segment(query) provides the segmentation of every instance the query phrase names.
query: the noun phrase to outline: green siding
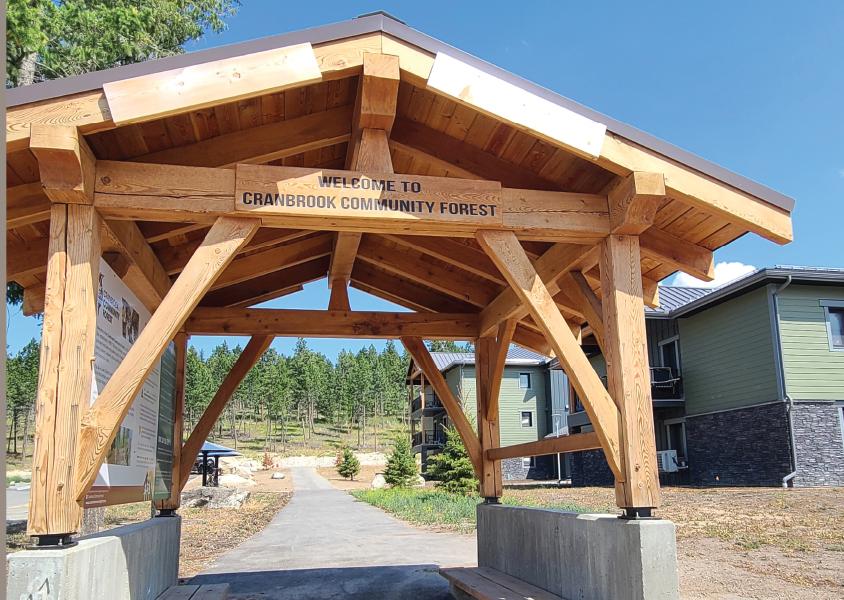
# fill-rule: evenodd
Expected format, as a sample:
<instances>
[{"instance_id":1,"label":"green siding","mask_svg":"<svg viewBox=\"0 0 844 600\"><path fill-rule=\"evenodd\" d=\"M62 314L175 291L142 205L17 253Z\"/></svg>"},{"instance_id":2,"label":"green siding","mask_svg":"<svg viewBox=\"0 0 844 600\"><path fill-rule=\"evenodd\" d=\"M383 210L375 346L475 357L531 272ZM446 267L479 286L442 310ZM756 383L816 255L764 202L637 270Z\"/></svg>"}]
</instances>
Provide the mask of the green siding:
<instances>
[{"instance_id":1,"label":"green siding","mask_svg":"<svg viewBox=\"0 0 844 600\"><path fill-rule=\"evenodd\" d=\"M505 367L499 396L500 432L502 446L538 440L549 432L548 415L548 396L546 376L543 369L538 367L521 367ZM474 366L468 366L451 368L446 374L446 379L450 387L463 404L464 410L471 420L476 424L476 383ZM519 373L531 373L531 389L519 389ZM530 410L533 414L533 427L521 427L521 412Z\"/></svg>"},{"instance_id":2,"label":"green siding","mask_svg":"<svg viewBox=\"0 0 844 600\"><path fill-rule=\"evenodd\" d=\"M828 286L818 287L793 284L778 294L778 309L783 363L787 393L793 400L844 400L844 351L830 351L824 310L820 303L821 299L844 301L844 288Z\"/></svg>"},{"instance_id":3,"label":"green siding","mask_svg":"<svg viewBox=\"0 0 844 600\"><path fill-rule=\"evenodd\" d=\"M779 396L770 314L766 288L760 288L689 317L679 319L680 346L686 413L691 415L752 405L777 400Z\"/></svg>"}]
</instances>

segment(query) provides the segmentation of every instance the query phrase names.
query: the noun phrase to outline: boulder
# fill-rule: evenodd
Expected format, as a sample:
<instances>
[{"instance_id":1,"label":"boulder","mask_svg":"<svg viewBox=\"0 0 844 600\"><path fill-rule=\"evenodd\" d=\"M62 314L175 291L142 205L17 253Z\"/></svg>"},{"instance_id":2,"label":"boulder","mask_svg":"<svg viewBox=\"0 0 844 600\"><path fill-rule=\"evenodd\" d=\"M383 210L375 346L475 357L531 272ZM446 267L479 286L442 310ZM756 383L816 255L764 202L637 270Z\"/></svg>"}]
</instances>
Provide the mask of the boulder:
<instances>
[{"instance_id":1,"label":"boulder","mask_svg":"<svg viewBox=\"0 0 844 600\"><path fill-rule=\"evenodd\" d=\"M426 480L421 475L417 475L416 481L413 486L414 487L419 487L417 488L425 487L426 483Z\"/></svg>"},{"instance_id":2,"label":"boulder","mask_svg":"<svg viewBox=\"0 0 844 600\"><path fill-rule=\"evenodd\" d=\"M371 488L376 489L380 489L386 487L386 482L382 473L376 474L371 483Z\"/></svg>"},{"instance_id":3,"label":"boulder","mask_svg":"<svg viewBox=\"0 0 844 600\"><path fill-rule=\"evenodd\" d=\"M228 474L219 476L218 482L221 487L234 488L250 487L256 485L256 482L250 478L243 477L236 474Z\"/></svg>"},{"instance_id":4,"label":"boulder","mask_svg":"<svg viewBox=\"0 0 844 600\"><path fill-rule=\"evenodd\" d=\"M183 492L181 496L181 506L187 508L196 508L205 507L213 509L226 508L240 508L250 495L250 491L218 487L201 487L189 491Z\"/></svg>"},{"instance_id":5,"label":"boulder","mask_svg":"<svg viewBox=\"0 0 844 600\"><path fill-rule=\"evenodd\" d=\"M285 474L280 472L275 472L271 474L271 479L276 480L281 480L286 478Z\"/></svg>"}]
</instances>

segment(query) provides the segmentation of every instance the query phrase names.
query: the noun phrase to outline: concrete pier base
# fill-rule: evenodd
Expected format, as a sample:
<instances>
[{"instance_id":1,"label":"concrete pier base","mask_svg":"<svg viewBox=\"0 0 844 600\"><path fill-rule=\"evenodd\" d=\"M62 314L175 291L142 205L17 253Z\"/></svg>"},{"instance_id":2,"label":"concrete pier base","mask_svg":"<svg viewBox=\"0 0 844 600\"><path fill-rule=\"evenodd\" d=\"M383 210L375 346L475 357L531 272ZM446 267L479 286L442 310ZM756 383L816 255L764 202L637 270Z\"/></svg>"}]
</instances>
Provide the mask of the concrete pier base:
<instances>
[{"instance_id":1,"label":"concrete pier base","mask_svg":"<svg viewBox=\"0 0 844 600\"><path fill-rule=\"evenodd\" d=\"M495 569L530 583L568 600L677 600L679 596L675 532L674 524L666 520L624 521L613 515L579 514L552 510L481 504L477 508L478 565Z\"/></svg>"},{"instance_id":2,"label":"concrete pier base","mask_svg":"<svg viewBox=\"0 0 844 600\"><path fill-rule=\"evenodd\" d=\"M11 600L153 600L167 588L177 583L181 524L180 516L156 518L141 523L124 526L80 539L77 546L60 550L26 550L8 555L8 577L7 598Z\"/></svg>"}]
</instances>

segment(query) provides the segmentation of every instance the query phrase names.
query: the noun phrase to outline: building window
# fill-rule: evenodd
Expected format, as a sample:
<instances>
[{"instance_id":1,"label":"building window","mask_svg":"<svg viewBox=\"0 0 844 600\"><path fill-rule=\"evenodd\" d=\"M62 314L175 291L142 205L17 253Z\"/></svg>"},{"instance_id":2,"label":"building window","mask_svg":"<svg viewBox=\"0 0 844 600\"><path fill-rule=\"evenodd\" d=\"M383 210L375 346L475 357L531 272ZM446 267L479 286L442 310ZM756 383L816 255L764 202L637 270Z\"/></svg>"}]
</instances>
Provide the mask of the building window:
<instances>
[{"instance_id":1,"label":"building window","mask_svg":"<svg viewBox=\"0 0 844 600\"><path fill-rule=\"evenodd\" d=\"M827 306L825 309L828 334L830 349L836 351L844 351L844 307L837 307Z\"/></svg>"},{"instance_id":2,"label":"building window","mask_svg":"<svg viewBox=\"0 0 844 600\"><path fill-rule=\"evenodd\" d=\"M534 468L535 466L535 457L526 457L528 458L523 458L522 461L523 468L527 469Z\"/></svg>"},{"instance_id":3,"label":"building window","mask_svg":"<svg viewBox=\"0 0 844 600\"><path fill-rule=\"evenodd\" d=\"M521 423L522 427L532 427L533 423L532 412L530 411L521 411Z\"/></svg>"},{"instance_id":4,"label":"building window","mask_svg":"<svg viewBox=\"0 0 844 600\"><path fill-rule=\"evenodd\" d=\"M660 360L661 366L666 367L670 367L674 376L678 376L680 372L679 338L676 336L659 342Z\"/></svg>"},{"instance_id":5,"label":"building window","mask_svg":"<svg viewBox=\"0 0 844 600\"><path fill-rule=\"evenodd\" d=\"M687 462L686 432L685 429L685 419L682 418L666 420L664 424L665 428L667 450L676 450L680 466L684 466Z\"/></svg>"},{"instance_id":6,"label":"building window","mask_svg":"<svg viewBox=\"0 0 844 600\"><path fill-rule=\"evenodd\" d=\"M531 389L531 373L519 373L519 387L522 389Z\"/></svg>"}]
</instances>

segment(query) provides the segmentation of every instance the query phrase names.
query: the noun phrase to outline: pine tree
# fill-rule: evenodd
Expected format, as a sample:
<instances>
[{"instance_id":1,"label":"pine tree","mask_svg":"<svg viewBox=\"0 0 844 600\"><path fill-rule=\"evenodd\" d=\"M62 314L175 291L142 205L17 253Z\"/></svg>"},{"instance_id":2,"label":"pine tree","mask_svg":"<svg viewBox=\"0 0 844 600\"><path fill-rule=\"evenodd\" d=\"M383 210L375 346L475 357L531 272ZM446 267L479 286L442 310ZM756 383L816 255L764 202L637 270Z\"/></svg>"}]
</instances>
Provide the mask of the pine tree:
<instances>
[{"instance_id":1,"label":"pine tree","mask_svg":"<svg viewBox=\"0 0 844 600\"><path fill-rule=\"evenodd\" d=\"M454 426L448 426L445 431L446 441L442 451L428 459L428 474L434 479L438 481L437 487L454 494L469 495L477 491L479 483L475 477L474 468L460 436Z\"/></svg>"},{"instance_id":2,"label":"pine tree","mask_svg":"<svg viewBox=\"0 0 844 600\"><path fill-rule=\"evenodd\" d=\"M415 483L418 475L415 460L412 453L410 443L406 435L403 435L396 438L393 451L388 459L384 474L385 482L395 487L409 487Z\"/></svg>"},{"instance_id":3,"label":"pine tree","mask_svg":"<svg viewBox=\"0 0 844 600\"><path fill-rule=\"evenodd\" d=\"M360 463L358 459L351 450L350 448L344 447L341 454L338 458L336 469L339 475L347 479L354 480L354 477L360 472Z\"/></svg>"}]
</instances>

